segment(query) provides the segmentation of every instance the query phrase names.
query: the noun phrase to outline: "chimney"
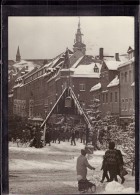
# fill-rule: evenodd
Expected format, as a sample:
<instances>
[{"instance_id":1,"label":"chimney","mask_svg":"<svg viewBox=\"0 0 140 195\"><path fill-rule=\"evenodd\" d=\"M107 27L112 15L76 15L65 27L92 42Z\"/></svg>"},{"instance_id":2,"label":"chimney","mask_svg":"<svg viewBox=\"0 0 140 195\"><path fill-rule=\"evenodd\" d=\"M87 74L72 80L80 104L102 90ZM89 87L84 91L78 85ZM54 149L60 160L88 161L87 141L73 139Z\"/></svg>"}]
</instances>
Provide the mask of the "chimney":
<instances>
[{"instance_id":1,"label":"chimney","mask_svg":"<svg viewBox=\"0 0 140 195\"><path fill-rule=\"evenodd\" d=\"M115 53L115 57L116 61L120 61L119 57L119 53Z\"/></svg>"},{"instance_id":2,"label":"chimney","mask_svg":"<svg viewBox=\"0 0 140 195\"><path fill-rule=\"evenodd\" d=\"M100 48L99 51L99 59L102 60L103 60L104 55L103 54L103 48Z\"/></svg>"}]
</instances>

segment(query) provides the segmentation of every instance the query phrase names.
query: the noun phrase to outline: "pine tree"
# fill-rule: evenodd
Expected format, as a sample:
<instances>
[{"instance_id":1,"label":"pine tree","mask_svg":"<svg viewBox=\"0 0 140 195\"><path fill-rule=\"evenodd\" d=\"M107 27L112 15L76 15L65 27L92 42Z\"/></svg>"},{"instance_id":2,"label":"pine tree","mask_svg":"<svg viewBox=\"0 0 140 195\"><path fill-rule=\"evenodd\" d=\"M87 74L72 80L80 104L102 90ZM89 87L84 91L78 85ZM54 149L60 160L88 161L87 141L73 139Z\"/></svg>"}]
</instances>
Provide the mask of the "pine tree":
<instances>
[{"instance_id":1,"label":"pine tree","mask_svg":"<svg viewBox=\"0 0 140 195\"><path fill-rule=\"evenodd\" d=\"M92 142L93 145L97 148L98 148L97 144L98 140L98 134L101 124L102 120L101 122L101 111L99 109L100 104L100 100L95 98L94 97L93 104L88 106L90 107L89 108L85 110L87 116L92 126L90 130L89 131L89 141Z\"/></svg>"}]
</instances>

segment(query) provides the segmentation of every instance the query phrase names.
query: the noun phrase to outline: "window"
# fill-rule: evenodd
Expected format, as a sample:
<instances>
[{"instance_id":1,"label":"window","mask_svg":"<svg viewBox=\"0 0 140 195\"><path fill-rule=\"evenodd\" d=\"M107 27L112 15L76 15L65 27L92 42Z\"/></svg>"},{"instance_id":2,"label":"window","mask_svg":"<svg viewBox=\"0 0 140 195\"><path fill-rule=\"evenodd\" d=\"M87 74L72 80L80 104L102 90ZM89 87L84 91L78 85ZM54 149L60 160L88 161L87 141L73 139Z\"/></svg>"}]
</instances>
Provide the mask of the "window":
<instances>
[{"instance_id":1,"label":"window","mask_svg":"<svg viewBox=\"0 0 140 195\"><path fill-rule=\"evenodd\" d=\"M108 94L106 94L106 103L108 103Z\"/></svg>"},{"instance_id":2,"label":"window","mask_svg":"<svg viewBox=\"0 0 140 195\"><path fill-rule=\"evenodd\" d=\"M130 111L133 110L132 107L132 98L130 98L129 101L129 109Z\"/></svg>"},{"instance_id":3,"label":"window","mask_svg":"<svg viewBox=\"0 0 140 195\"><path fill-rule=\"evenodd\" d=\"M117 96L117 92L115 92L115 102L119 101L118 100Z\"/></svg>"},{"instance_id":4,"label":"window","mask_svg":"<svg viewBox=\"0 0 140 195\"><path fill-rule=\"evenodd\" d=\"M125 99L125 111L129 110L128 109L128 99Z\"/></svg>"},{"instance_id":5,"label":"window","mask_svg":"<svg viewBox=\"0 0 140 195\"><path fill-rule=\"evenodd\" d=\"M98 98L99 98L100 101L100 94Z\"/></svg>"},{"instance_id":6,"label":"window","mask_svg":"<svg viewBox=\"0 0 140 195\"><path fill-rule=\"evenodd\" d=\"M79 85L80 91L85 91L85 84L81 84Z\"/></svg>"},{"instance_id":7,"label":"window","mask_svg":"<svg viewBox=\"0 0 140 195\"><path fill-rule=\"evenodd\" d=\"M94 72L99 73L99 69L95 63Z\"/></svg>"},{"instance_id":8,"label":"window","mask_svg":"<svg viewBox=\"0 0 140 195\"><path fill-rule=\"evenodd\" d=\"M129 74L129 79L130 83L132 79L131 77L132 73L130 69Z\"/></svg>"},{"instance_id":9,"label":"window","mask_svg":"<svg viewBox=\"0 0 140 195\"><path fill-rule=\"evenodd\" d=\"M127 82L127 78L128 74L129 73L125 72L125 82Z\"/></svg>"},{"instance_id":10,"label":"window","mask_svg":"<svg viewBox=\"0 0 140 195\"><path fill-rule=\"evenodd\" d=\"M121 73L121 81L123 84L124 78L124 73Z\"/></svg>"},{"instance_id":11,"label":"window","mask_svg":"<svg viewBox=\"0 0 140 195\"><path fill-rule=\"evenodd\" d=\"M103 104L105 101L105 94L103 94Z\"/></svg>"},{"instance_id":12,"label":"window","mask_svg":"<svg viewBox=\"0 0 140 195\"><path fill-rule=\"evenodd\" d=\"M110 93L110 102L112 102L112 93Z\"/></svg>"},{"instance_id":13,"label":"window","mask_svg":"<svg viewBox=\"0 0 140 195\"><path fill-rule=\"evenodd\" d=\"M122 105L121 106L123 112L125 109L125 102L123 98L122 100Z\"/></svg>"}]
</instances>

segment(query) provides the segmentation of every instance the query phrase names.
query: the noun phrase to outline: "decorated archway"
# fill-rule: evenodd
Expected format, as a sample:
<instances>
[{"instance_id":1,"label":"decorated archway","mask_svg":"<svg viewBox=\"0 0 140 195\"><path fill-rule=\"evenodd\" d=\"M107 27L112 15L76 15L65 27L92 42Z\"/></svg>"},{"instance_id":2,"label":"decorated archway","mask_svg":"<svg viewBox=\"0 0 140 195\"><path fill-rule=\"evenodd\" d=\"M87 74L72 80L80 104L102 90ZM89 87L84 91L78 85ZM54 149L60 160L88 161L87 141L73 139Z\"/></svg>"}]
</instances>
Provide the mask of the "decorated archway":
<instances>
[{"instance_id":1,"label":"decorated archway","mask_svg":"<svg viewBox=\"0 0 140 195\"><path fill-rule=\"evenodd\" d=\"M89 120L80 104L74 92L71 87L68 87L64 89L62 93L59 97L50 111L46 117L46 118L41 125L41 128L45 127L44 128L44 138L45 140L46 129L46 125L52 114L61 114L68 115L66 114L73 115L78 115L82 117L83 117L87 127L86 131L87 131L86 137L87 137L86 141L87 139L88 141L88 132L91 127L90 121Z\"/></svg>"}]
</instances>

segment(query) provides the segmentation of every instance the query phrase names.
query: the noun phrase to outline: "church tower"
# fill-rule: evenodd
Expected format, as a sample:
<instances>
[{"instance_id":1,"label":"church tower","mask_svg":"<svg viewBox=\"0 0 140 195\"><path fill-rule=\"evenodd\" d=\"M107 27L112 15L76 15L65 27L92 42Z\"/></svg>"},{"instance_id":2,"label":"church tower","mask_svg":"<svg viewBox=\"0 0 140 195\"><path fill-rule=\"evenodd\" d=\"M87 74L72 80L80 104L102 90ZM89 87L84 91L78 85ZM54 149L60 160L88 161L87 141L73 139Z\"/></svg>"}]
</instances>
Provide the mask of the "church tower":
<instances>
[{"instance_id":1,"label":"church tower","mask_svg":"<svg viewBox=\"0 0 140 195\"><path fill-rule=\"evenodd\" d=\"M19 45L18 47L16 57L16 61L19 62L21 61L20 51L19 50Z\"/></svg>"},{"instance_id":2,"label":"church tower","mask_svg":"<svg viewBox=\"0 0 140 195\"><path fill-rule=\"evenodd\" d=\"M73 46L73 51L76 52L78 50L83 51L81 52L85 55L86 50L86 46L83 42L82 44L82 38L83 34L81 33L80 22L80 17L79 20L77 32L75 36L75 42Z\"/></svg>"}]
</instances>

